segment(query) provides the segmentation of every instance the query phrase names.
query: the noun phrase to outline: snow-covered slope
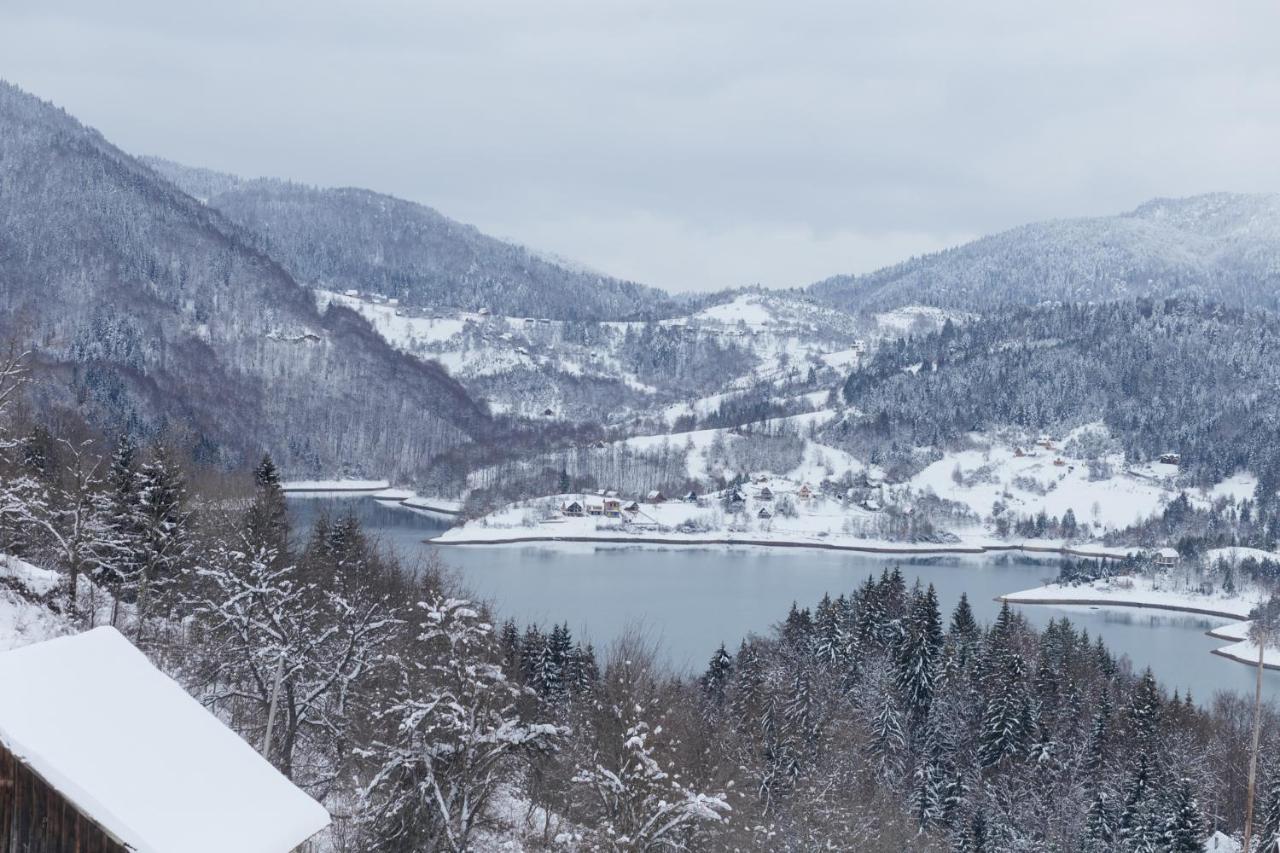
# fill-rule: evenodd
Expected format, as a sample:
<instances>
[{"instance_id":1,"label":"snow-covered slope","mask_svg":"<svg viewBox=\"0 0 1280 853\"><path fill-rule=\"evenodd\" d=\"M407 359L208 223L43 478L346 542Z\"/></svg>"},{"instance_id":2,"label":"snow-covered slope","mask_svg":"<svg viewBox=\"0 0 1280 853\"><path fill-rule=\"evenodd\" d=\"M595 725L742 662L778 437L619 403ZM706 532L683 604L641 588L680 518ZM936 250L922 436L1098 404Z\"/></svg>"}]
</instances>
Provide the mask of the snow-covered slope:
<instances>
[{"instance_id":1,"label":"snow-covered slope","mask_svg":"<svg viewBox=\"0 0 1280 853\"><path fill-rule=\"evenodd\" d=\"M1030 224L862 276L838 276L813 285L811 291L833 305L862 310L888 310L912 303L979 311L1008 302L1035 303L1045 300L1096 301L1140 296L1199 295L1249 306L1276 307L1280 280L1280 194L1251 195L1218 193L1179 199L1157 199L1119 216L1063 220Z\"/></svg>"},{"instance_id":2,"label":"snow-covered slope","mask_svg":"<svg viewBox=\"0 0 1280 853\"><path fill-rule=\"evenodd\" d=\"M647 416L669 425L682 416L701 419L741 400L814 394L824 398L865 349L859 322L847 314L787 295L747 292L688 315L659 321L566 322L543 316L515 316L486 312L433 312L406 306L380 293L317 291L320 306L339 305L357 311L392 345L421 359L436 361L495 411L535 418L621 423Z\"/></svg>"}]
</instances>

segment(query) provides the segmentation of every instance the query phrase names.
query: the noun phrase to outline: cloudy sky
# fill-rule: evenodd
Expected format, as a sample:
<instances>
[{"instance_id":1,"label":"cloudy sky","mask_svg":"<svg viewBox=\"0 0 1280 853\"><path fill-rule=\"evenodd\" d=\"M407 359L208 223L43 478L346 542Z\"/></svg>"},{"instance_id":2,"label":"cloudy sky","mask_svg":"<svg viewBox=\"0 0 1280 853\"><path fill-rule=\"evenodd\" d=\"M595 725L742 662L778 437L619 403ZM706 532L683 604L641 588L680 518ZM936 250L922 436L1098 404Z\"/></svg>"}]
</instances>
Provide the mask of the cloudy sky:
<instances>
[{"instance_id":1,"label":"cloudy sky","mask_svg":"<svg viewBox=\"0 0 1280 853\"><path fill-rule=\"evenodd\" d=\"M68 109L125 149L248 175L275 175L323 185L359 185L417 200L483 229L615 274L674 289L697 290L756 283L784 287L875 267L1033 219L1117 212L1156 195L1280 190L1280 5L1269 0L1209 2L833 2L535 0L436 2L425 0L175 2L171 0L0 0L0 76Z\"/></svg>"}]
</instances>

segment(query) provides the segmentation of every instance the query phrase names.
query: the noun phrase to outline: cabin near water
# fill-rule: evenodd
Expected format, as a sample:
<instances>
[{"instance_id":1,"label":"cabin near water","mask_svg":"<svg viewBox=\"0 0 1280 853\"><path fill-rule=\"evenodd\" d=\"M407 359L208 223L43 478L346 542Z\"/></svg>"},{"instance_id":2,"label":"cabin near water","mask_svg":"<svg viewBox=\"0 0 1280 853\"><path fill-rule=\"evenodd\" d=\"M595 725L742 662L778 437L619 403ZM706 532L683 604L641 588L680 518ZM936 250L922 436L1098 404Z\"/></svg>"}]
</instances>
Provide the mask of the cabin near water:
<instances>
[{"instance_id":1,"label":"cabin near water","mask_svg":"<svg viewBox=\"0 0 1280 853\"><path fill-rule=\"evenodd\" d=\"M113 629L105 627L0 653L0 853L292 853L329 824L327 811L293 784Z\"/></svg>"}]
</instances>

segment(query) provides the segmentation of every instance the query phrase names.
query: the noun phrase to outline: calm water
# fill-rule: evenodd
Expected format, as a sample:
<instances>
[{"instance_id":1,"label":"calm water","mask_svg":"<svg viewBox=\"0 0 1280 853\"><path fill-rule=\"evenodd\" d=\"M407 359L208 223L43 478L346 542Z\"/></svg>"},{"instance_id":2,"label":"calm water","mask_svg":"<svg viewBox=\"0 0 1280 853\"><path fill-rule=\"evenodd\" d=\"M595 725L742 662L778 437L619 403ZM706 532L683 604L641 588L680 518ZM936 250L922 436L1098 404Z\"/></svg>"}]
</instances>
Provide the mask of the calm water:
<instances>
[{"instance_id":1,"label":"calm water","mask_svg":"<svg viewBox=\"0 0 1280 853\"><path fill-rule=\"evenodd\" d=\"M309 523L319 511L344 512L354 508L370 532L411 564L439 557L475 596L492 602L501 617L543 623L568 622L574 632L602 646L630 627L639 626L660 642L670 664L700 671L721 641L733 649L745 634L764 631L784 616L792 600L809 607L824 595L853 591L870 572L878 575L887 566L900 565L909 585L915 579L935 585L945 618L965 591L979 620L993 620L999 608L995 596L1042 583L1056 575L1056 562L1007 558L933 558L925 560L794 550L715 550L520 546L438 548L422 541L446 525L409 511L385 507L370 499L299 499L290 502L298 522ZM1093 636L1101 635L1114 654L1126 656L1136 670L1150 666L1168 689L1190 689L1201 702L1220 689L1253 694L1254 670L1210 654L1210 650L1226 643L1205 636L1205 631L1225 621L1200 616L1136 610L1027 606L1018 609L1037 627L1065 615ZM1267 672L1263 688L1272 699L1280 699L1280 672Z\"/></svg>"}]
</instances>

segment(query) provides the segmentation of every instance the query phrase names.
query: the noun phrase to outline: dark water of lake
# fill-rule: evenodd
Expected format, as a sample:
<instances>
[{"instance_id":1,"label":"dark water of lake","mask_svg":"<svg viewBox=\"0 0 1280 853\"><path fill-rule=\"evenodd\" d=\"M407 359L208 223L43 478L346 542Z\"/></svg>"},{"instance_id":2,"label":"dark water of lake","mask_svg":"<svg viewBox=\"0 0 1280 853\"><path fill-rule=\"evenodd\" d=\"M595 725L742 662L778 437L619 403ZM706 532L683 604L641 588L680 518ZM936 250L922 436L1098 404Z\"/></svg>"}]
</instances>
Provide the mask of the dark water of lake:
<instances>
[{"instance_id":1,"label":"dark water of lake","mask_svg":"<svg viewBox=\"0 0 1280 853\"><path fill-rule=\"evenodd\" d=\"M785 615L792 601L811 607L826 593L852 592L867 576L897 564L909 583L934 584L946 619L962 593L967 593L978 620L993 620L999 608L997 595L1038 585L1057 574L1057 562L995 557L909 559L791 549L698 549L606 548L570 544L554 546L436 547L423 541L448 526L435 519L364 498L290 500L297 523L309 524L319 512L357 512L367 531L411 564L439 557L475 597L492 602L500 617L546 624L567 622L575 633L603 647L630 627L642 627L660 644L671 665L699 672L721 641L732 650L747 633L766 631ZM1025 606L1018 608L1034 626L1066 616L1093 636L1101 635L1114 654L1126 656L1136 670L1150 666L1167 689L1190 690L1202 702L1221 689L1253 694L1254 669L1209 653L1225 643L1205 636L1206 631L1227 621L1202 616L1111 608ZM1263 690L1272 700L1280 699L1280 672L1267 672Z\"/></svg>"}]
</instances>

